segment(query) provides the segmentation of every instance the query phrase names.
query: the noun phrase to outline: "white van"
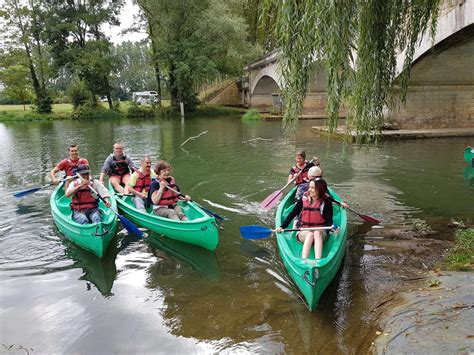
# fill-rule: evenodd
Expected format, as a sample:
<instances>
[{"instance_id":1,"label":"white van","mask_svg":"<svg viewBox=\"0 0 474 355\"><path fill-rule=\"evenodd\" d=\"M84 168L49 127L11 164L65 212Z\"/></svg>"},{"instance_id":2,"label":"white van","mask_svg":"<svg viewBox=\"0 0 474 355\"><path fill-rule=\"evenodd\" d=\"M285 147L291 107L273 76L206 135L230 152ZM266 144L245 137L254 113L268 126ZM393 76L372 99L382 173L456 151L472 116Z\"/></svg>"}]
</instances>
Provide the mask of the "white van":
<instances>
[{"instance_id":1,"label":"white van","mask_svg":"<svg viewBox=\"0 0 474 355\"><path fill-rule=\"evenodd\" d=\"M150 104L158 101L158 95L156 91L144 91L142 92L133 92L132 95L132 100L138 104Z\"/></svg>"}]
</instances>

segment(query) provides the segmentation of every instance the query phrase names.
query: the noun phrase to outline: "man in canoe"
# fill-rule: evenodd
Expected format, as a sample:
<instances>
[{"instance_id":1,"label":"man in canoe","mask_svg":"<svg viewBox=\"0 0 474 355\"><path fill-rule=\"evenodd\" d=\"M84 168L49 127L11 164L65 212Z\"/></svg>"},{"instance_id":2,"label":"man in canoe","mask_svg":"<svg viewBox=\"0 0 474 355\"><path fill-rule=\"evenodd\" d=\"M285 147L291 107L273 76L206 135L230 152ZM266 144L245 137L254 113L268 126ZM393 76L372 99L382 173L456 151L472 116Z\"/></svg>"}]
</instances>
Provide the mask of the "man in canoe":
<instances>
[{"instance_id":1,"label":"man in canoe","mask_svg":"<svg viewBox=\"0 0 474 355\"><path fill-rule=\"evenodd\" d=\"M319 166L319 160L317 157L313 157L311 162L306 161L306 155L305 151L298 151L295 156L296 164L290 169L288 178L288 182L290 182L294 179L295 184L298 188L295 198L297 200L301 199L302 195L305 190L303 185L309 181L308 176L308 170L313 166Z\"/></svg>"},{"instance_id":2,"label":"man in canoe","mask_svg":"<svg viewBox=\"0 0 474 355\"><path fill-rule=\"evenodd\" d=\"M141 160L141 165L139 169L133 172L129 180L127 190L134 195L134 203L137 209L144 211L146 211L145 205L148 194L152 181L156 176L155 172L151 168L151 161L150 157L146 156Z\"/></svg>"},{"instance_id":3,"label":"man in canoe","mask_svg":"<svg viewBox=\"0 0 474 355\"><path fill-rule=\"evenodd\" d=\"M298 228L312 228L333 226L333 210L331 201L327 196L327 191L325 183L320 180L311 180L308 187L308 191L304 193L302 199L298 201L293 209L282 223L280 227L275 230L281 233L291 222L297 216L299 216L299 224ZM298 232L297 236L297 240L303 244L302 257L304 259L308 258L310 253L311 248L314 243L314 251L315 259L320 259L322 255L323 245L325 234L324 230L314 230L312 231L306 230Z\"/></svg>"},{"instance_id":4,"label":"man in canoe","mask_svg":"<svg viewBox=\"0 0 474 355\"><path fill-rule=\"evenodd\" d=\"M130 171L134 171L137 169L134 163L128 156L124 154L124 148L122 144L117 142L113 147L113 153L108 156L103 165L99 179L99 180L103 185L104 178L106 174L109 176L109 180L115 189L118 193L123 193L124 191L123 186L127 186L130 178Z\"/></svg>"},{"instance_id":5,"label":"man in canoe","mask_svg":"<svg viewBox=\"0 0 474 355\"><path fill-rule=\"evenodd\" d=\"M79 156L78 147L76 144L71 144L68 149L69 151L69 158L62 159L49 173L53 184L57 185L61 180L56 177L56 173L60 171L65 171L65 177L74 176L74 171L79 165L84 164L88 165L88 160ZM70 180L66 180L65 184L66 189L69 184Z\"/></svg>"},{"instance_id":6,"label":"man in canoe","mask_svg":"<svg viewBox=\"0 0 474 355\"><path fill-rule=\"evenodd\" d=\"M91 186L103 199L106 206L110 208L109 193L102 183L90 177L90 170L89 165L84 164L77 166L76 173L79 178L74 180L73 181L66 190L65 195L67 197L72 197L72 201L70 205L73 212L72 216L73 220L80 224L98 223L101 222L101 215L98 206L99 199L90 188Z\"/></svg>"},{"instance_id":7,"label":"man in canoe","mask_svg":"<svg viewBox=\"0 0 474 355\"><path fill-rule=\"evenodd\" d=\"M157 175L157 179L151 183L150 189L148 195L147 202L147 206L153 205L153 211L156 215L167 218L184 221L187 219L178 203L179 197L179 188L176 184L175 179L170 175L171 169L171 165L165 161L160 161L155 166L154 171ZM183 197L187 201L191 200L190 196L186 195Z\"/></svg>"}]
</instances>

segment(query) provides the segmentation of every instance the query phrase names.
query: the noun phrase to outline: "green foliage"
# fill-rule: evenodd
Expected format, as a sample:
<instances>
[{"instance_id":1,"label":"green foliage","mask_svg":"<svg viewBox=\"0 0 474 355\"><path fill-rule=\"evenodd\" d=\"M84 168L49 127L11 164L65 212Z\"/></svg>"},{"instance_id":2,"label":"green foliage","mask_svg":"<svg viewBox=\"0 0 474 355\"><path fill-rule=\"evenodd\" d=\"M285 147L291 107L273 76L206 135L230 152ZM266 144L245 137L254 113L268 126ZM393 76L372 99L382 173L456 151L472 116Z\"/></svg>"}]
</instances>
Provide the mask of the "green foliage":
<instances>
[{"instance_id":1,"label":"green foliage","mask_svg":"<svg viewBox=\"0 0 474 355\"><path fill-rule=\"evenodd\" d=\"M112 54L116 60L117 71L111 82L113 87L117 90L119 96L122 100L131 99L133 92L144 91L157 90L157 84L153 67L150 49L148 45L144 43L124 42L112 48Z\"/></svg>"},{"instance_id":2,"label":"green foliage","mask_svg":"<svg viewBox=\"0 0 474 355\"><path fill-rule=\"evenodd\" d=\"M448 255L444 260L444 264L449 270L468 271L474 271L474 229L470 228L471 229L459 229L456 231L454 244Z\"/></svg>"},{"instance_id":3,"label":"green foliage","mask_svg":"<svg viewBox=\"0 0 474 355\"><path fill-rule=\"evenodd\" d=\"M86 85L83 81L76 77L77 78L74 78L69 87L68 94L71 98L74 110L75 110L80 106L85 104L87 100L91 97L91 94Z\"/></svg>"},{"instance_id":4,"label":"green foliage","mask_svg":"<svg viewBox=\"0 0 474 355\"><path fill-rule=\"evenodd\" d=\"M390 90L396 79L396 54L405 49L405 59L403 71L399 79L401 92L405 93L413 55L418 38L430 29L433 34L441 0L395 0L383 1L375 0L363 1L341 0L305 1L266 0L266 14L273 6L278 8L270 14L277 14L276 23L276 36L282 55L282 74L286 83L284 90L285 106L284 124L286 128L294 129L298 115L301 111L307 88L312 64L316 59L324 63L328 74L328 104L329 128L333 132L337 125L337 117L341 103L346 102L350 108L348 124L356 130L361 140L372 139L380 132L383 121L383 109L394 104Z\"/></svg>"},{"instance_id":5,"label":"green foliage","mask_svg":"<svg viewBox=\"0 0 474 355\"><path fill-rule=\"evenodd\" d=\"M138 105L136 103L132 102L129 106L127 110L127 114L126 114L128 118L155 118L156 116L156 111L152 106Z\"/></svg>"},{"instance_id":6,"label":"green foliage","mask_svg":"<svg viewBox=\"0 0 474 355\"><path fill-rule=\"evenodd\" d=\"M242 120L244 121L261 120L262 118L261 114L260 113L257 109L250 109L242 116Z\"/></svg>"},{"instance_id":7,"label":"green foliage","mask_svg":"<svg viewBox=\"0 0 474 355\"><path fill-rule=\"evenodd\" d=\"M80 106L76 109L72 115L73 119L83 120L102 119L108 119L106 120L115 119L119 119L125 117L122 113L114 110L110 110L106 109L102 106L96 106L89 104L85 104Z\"/></svg>"},{"instance_id":8,"label":"green foliage","mask_svg":"<svg viewBox=\"0 0 474 355\"><path fill-rule=\"evenodd\" d=\"M13 100L16 100L23 104L31 101L32 97L32 88L30 78L30 74L28 68L20 64L15 65L11 65L0 69L0 81L4 84L3 95Z\"/></svg>"},{"instance_id":9,"label":"green foliage","mask_svg":"<svg viewBox=\"0 0 474 355\"><path fill-rule=\"evenodd\" d=\"M258 47L249 43L247 39L247 25L244 18L235 11L236 6L230 6L232 3L215 0L178 1L170 0L139 0L138 3L144 12L148 23L150 36L154 45L155 59L169 76L169 87L173 106L178 107L180 101L184 102L186 112L191 111L198 103L196 94L197 88L205 82L224 74L239 75L242 69L243 64L260 54Z\"/></svg>"}]
</instances>

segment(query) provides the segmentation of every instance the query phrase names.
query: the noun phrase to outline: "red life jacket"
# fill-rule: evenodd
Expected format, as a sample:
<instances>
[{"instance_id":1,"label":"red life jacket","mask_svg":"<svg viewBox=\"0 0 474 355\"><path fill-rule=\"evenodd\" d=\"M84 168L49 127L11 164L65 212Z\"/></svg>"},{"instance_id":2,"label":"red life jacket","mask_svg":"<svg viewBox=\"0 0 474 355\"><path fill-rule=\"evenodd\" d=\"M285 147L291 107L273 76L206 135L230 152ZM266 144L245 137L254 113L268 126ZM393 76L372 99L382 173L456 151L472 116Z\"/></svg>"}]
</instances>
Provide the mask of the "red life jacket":
<instances>
[{"instance_id":1,"label":"red life jacket","mask_svg":"<svg viewBox=\"0 0 474 355\"><path fill-rule=\"evenodd\" d=\"M80 189L74 194L72 198L72 202L70 206L72 210L80 210L96 208L98 207L98 199L97 199L92 195L91 190L87 187L85 187Z\"/></svg>"},{"instance_id":2,"label":"red life jacket","mask_svg":"<svg viewBox=\"0 0 474 355\"><path fill-rule=\"evenodd\" d=\"M179 195L172 191L167 188L163 191L163 193L159 202L158 205L165 206L173 205L177 203ZM175 179L173 177L169 177L166 179L168 183L168 186L174 189L176 189Z\"/></svg>"},{"instance_id":3,"label":"red life jacket","mask_svg":"<svg viewBox=\"0 0 474 355\"><path fill-rule=\"evenodd\" d=\"M150 189L151 181L150 173L144 174L139 170L135 171L138 175L137 181L134 187L135 191L142 192L144 188L147 193Z\"/></svg>"},{"instance_id":4,"label":"red life jacket","mask_svg":"<svg viewBox=\"0 0 474 355\"><path fill-rule=\"evenodd\" d=\"M119 159L114 156L116 155L112 155L113 159L112 163L111 164L110 174L112 175L123 176L129 173L129 168L127 163L127 159L126 155L124 155Z\"/></svg>"},{"instance_id":5,"label":"red life jacket","mask_svg":"<svg viewBox=\"0 0 474 355\"><path fill-rule=\"evenodd\" d=\"M88 165L88 161L86 159L82 158L78 158L75 162L73 161L69 158L65 159L67 166L65 169L65 176L73 176L75 175L74 171L79 165L86 164Z\"/></svg>"},{"instance_id":6,"label":"red life jacket","mask_svg":"<svg viewBox=\"0 0 474 355\"><path fill-rule=\"evenodd\" d=\"M305 169L308 163L309 162L305 162L305 164L303 168L299 168L296 164L292 169L293 175L297 174L296 173L301 172L296 179L295 178L295 183L296 185L300 185L302 183L306 182L306 181L308 177L308 170L306 170L303 172L300 171L302 171Z\"/></svg>"},{"instance_id":7,"label":"red life jacket","mask_svg":"<svg viewBox=\"0 0 474 355\"><path fill-rule=\"evenodd\" d=\"M309 195L306 192L303 198L303 206L302 211L300 215L300 224L302 228L314 227L319 226L324 226L325 220L322 214L324 206L324 200L317 199L314 203L310 203Z\"/></svg>"}]
</instances>

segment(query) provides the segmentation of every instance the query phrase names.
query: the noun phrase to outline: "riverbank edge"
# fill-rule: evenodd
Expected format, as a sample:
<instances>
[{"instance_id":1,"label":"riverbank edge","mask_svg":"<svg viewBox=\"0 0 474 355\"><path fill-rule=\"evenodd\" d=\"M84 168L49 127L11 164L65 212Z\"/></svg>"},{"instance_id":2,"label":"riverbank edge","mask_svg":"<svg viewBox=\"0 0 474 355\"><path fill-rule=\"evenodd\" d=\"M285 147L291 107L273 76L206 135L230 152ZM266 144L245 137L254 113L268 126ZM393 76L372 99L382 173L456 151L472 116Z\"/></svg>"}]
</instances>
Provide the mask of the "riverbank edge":
<instances>
[{"instance_id":1,"label":"riverbank edge","mask_svg":"<svg viewBox=\"0 0 474 355\"><path fill-rule=\"evenodd\" d=\"M474 349L474 327L472 321L474 317L474 272L447 271L427 272L418 283L412 284L410 289L399 292L393 297L384 302L377 322L378 328L375 339L372 343L372 354L428 353L472 353Z\"/></svg>"},{"instance_id":2,"label":"riverbank edge","mask_svg":"<svg viewBox=\"0 0 474 355\"><path fill-rule=\"evenodd\" d=\"M169 108L159 109L153 109L150 107L144 107L132 112L126 111L104 110L97 110L97 119L104 119L143 118L152 119L168 117L175 118L180 117L180 113ZM21 122L44 121L83 119L78 117L75 112L54 112L47 114L41 114L31 111L0 111L0 122ZM185 117L206 116L210 117L217 116L236 116L244 114L247 110L243 108L232 107L216 105L198 105L196 110L185 114ZM104 115L104 113L114 113L111 115Z\"/></svg>"}]
</instances>

